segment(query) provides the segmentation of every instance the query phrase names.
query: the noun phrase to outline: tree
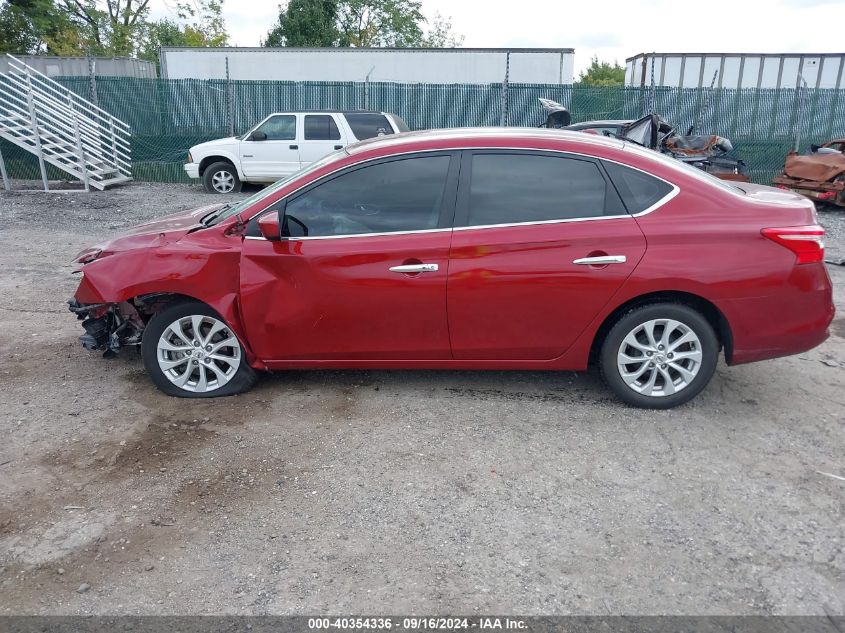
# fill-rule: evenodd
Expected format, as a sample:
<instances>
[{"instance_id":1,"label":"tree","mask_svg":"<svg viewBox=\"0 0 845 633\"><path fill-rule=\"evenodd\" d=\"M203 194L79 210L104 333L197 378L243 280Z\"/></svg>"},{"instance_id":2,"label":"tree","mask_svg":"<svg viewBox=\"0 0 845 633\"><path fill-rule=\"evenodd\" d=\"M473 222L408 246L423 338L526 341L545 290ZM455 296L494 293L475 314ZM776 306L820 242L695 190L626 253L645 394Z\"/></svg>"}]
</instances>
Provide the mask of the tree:
<instances>
[{"instance_id":1,"label":"tree","mask_svg":"<svg viewBox=\"0 0 845 633\"><path fill-rule=\"evenodd\" d=\"M130 56L136 52L139 36L143 31L149 11L149 0L61 0L61 6L83 35L81 41L87 50L96 55Z\"/></svg>"},{"instance_id":2,"label":"tree","mask_svg":"<svg viewBox=\"0 0 845 633\"><path fill-rule=\"evenodd\" d=\"M192 46L196 47L213 46L222 46L227 43L228 37L222 15L222 0L197 0L193 3L182 2L177 5L177 20L166 18L147 23L137 57L159 64L159 49L165 46Z\"/></svg>"},{"instance_id":3,"label":"tree","mask_svg":"<svg viewBox=\"0 0 845 633\"><path fill-rule=\"evenodd\" d=\"M425 22L418 0L347 0L338 5L338 20L340 35L340 46L349 47L413 47L421 44L423 36L420 24Z\"/></svg>"},{"instance_id":4,"label":"tree","mask_svg":"<svg viewBox=\"0 0 845 633\"><path fill-rule=\"evenodd\" d=\"M285 8L280 8L278 22L269 33L262 45L269 47L291 46L296 47L330 47L338 45L339 35L336 22L338 6L337 0L291 0Z\"/></svg>"},{"instance_id":5,"label":"tree","mask_svg":"<svg viewBox=\"0 0 845 633\"><path fill-rule=\"evenodd\" d=\"M440 13L436 13L432 21L432 25L424 36L420 46L427 48L452 48L459 47L463 44L464 36L453 32L451 23L449 19L444 17Z\"/></svg>"},{"instance_id":6,"label":"tree","mask_svg":"<svg viewBox=\"0 0 845 633\"><path fill-rule=\"evenodd\" d=\"M63 54L66 42L80 39L76 29L65 13L55 4L54 0L8 0L0 5L0 52L6 52L22 54Z\"/></svg>"},{"instance_id":7,"label":"tree","mask_svg":"<svg viewBox=\"0 0 845 633\"><path fill-rule=\"evenodd\" d=\"M615 60L613 64L604 61L599 62L598 57L594 56L588 69L580 73L578 84L588 86L619 86L624 85L625 75L625 69L619 65Z\"/></svg>"},{"instance_id":8,"label":"tree","mask_svg":"<svg viewBox=\"0 0 845 633\"><path fill-rule=\"evenodd\" d=\"M0 8L0 53L25 54L32 54L38 52L42 45L41 37L31 19L21 8L6 1Z\"/></svg>"},{"instance_id":9,"label":"tree","mask_svg":"<svg viewBox=\"0 0 845 633\"><path fill-rule=\"evenodd\" d=\"M464 37L453 34L450 22L438 14L433 21L432 27L426 32L423 28L427 21L421 11L421 2L417 0L290 0L287 5L280 7L279 19L264 41L263 46L360 47L431 47L460 45Z\"/></svg>"}]
</instances>

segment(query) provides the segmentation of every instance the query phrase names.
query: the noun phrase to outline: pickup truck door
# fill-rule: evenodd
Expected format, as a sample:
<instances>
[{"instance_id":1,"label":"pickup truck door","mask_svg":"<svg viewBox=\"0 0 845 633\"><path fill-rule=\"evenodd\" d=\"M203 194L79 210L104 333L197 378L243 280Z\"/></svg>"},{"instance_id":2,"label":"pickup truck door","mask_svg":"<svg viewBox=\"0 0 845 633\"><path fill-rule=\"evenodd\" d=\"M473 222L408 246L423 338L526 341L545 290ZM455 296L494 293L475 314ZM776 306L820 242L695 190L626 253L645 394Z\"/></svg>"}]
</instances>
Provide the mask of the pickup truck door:
<instances>
[{"instance_id":1,"label":"pickup truck door","mask_svg":"<svg viewBox=\"0 0 845 633\"><path fill-rule=\"evenodd\" d=\"M330 114L305 114L301 115L303 119L303 134L299 149L301 165L305 167L330 153L343 148L348 142L342 122L336 119L336 115Z\"/></svg>"},{"instance_id":2,"label":"pickup truck door","mask_svg":"<svg viewBox=\"0 0 845 633\"><path fill-rule=\"evenodd\" d=\"M240 144L240 155L241 167L245 178L272 181L289 175L300 169L300 153L297 138L297 114L273 114L253 130ZM255 140L256 135L262 140Z\"/></svg>"}]
</instances>

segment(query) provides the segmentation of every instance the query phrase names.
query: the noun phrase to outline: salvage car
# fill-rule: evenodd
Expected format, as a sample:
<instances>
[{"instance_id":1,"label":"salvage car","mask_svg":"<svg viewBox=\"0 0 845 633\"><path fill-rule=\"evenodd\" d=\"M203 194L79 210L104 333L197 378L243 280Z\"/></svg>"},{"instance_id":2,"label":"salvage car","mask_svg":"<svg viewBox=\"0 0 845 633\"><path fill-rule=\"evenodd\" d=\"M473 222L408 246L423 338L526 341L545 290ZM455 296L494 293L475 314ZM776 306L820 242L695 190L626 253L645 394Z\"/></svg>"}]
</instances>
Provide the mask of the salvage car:
<instances>
[{"instance_id":1,"label":"salvage car","mask_svg":"<svg viewBox=\"0 0 845 633\"><path fill-rule=\"evenodd\" d=\"M717 135L694 135L690 129L687 135L679 135L675 127L655 114L649 114L637 120L602 120L588 121L571 124L571 116L566 108L560 104L549 99L539 98L547 117L542 127L562 129L592 133L631 141L653 150L662 152L722 179L743 182L750 182L746 164L743 160L727 155L734 149L730 140Z\"/></svg>"},{"instance_id":2,"label":"salvage car","mask_svg":"<svg viewBox=\"0 0 845 633\"><path fill-rule=\"evenodd\" d=\"M86 332L80 340L87 349L113 352L128 345L140 345L145 368L158 388L172 396L203 397L236 394L253 386L258 371L319 368L584 370L596 363L610 388L624 401L639 407L667 408L689 401L709 383L722 350L729 365L800 353L825 341L834 312L831 283L823 262L823 229L816 222L814 205L804 197L762 185L726 183L657 152L596 135L529 128L479 128L403 133L355 144L236 204L209 206L157 220L78 255L82 279L70 305Z\"/></svg>"},{"instance_id":3,"label":"salvage car","mask_svg":"<svg viewBox=\"0 0 845 633\"><path fill-rule=\"evenodd\" d=\"M835 139L821 145L812 145L808 154L800 155L795 152L790 152L786 159L782 175L774 178L773 182L777 187L791 190L806 196L817 202L845 207L845 139Z\"/></svg>"},{"instance_id":4,"label":"salvage car","mask_svg":"<svg viewBox=\"0 0 845 633\"><path fill-rule=\"evenodd\" d=\"M395 114L384 112L352 111L274 112L243 135L209 141L191 147L184 168L189 178L201 180L207 192L222 194L240 191L243 182L258 183L271 183L296 171L349 144L374 137L409 131L406 123Z\"/></svg>"}]
</instances>

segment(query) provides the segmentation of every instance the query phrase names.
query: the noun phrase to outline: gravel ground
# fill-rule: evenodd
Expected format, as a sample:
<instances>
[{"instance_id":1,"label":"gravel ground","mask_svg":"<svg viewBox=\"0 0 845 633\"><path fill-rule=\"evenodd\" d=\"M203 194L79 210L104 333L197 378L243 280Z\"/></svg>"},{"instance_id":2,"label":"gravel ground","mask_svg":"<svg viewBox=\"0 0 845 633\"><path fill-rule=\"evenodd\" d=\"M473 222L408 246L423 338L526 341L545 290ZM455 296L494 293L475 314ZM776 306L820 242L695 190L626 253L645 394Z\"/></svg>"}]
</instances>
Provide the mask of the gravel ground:
<instances>
[{"instance_id":1,"label":"gravel ground","mask_svg":"<svg viewBox=\"0 0 845 633\"><path fill-rule=\"evenodd\" d=\"M845 555L842 548L845 489L845 319L838 317L826 344L800 356L732 368L721 366L709 388L690 405L666 413L632 410L615 402L593 374L525 372L281 372L266 377L248 395L209 401L172 400L153 389L134 351L107 360L78 346L80 328L63 303L76 288L69 261L78 250L145 219L212 201L197 186L134 184L102 193L0 193L0 407L0 613L65 614L515 613L522 614L845 614ZM831 252L845 252L845 211L822 213ZM841 311L845 268L830 266Z\"/></svg>"}]
</instances>

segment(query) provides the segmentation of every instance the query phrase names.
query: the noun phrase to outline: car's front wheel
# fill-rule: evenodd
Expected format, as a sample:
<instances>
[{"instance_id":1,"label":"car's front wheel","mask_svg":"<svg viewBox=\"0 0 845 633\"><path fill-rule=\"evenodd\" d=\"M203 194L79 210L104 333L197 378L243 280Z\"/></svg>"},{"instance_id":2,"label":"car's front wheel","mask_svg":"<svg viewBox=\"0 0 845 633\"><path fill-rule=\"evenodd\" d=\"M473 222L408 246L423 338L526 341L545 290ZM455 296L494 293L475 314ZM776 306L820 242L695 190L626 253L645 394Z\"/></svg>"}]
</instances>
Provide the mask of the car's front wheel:
<instances>
[{"instance_id":1,"label":"car's front wheel","mask_svg":"<svg viewBox=\"0 0 845 633\"><path fill-rule=\"evenodd\" d=\"M169 395L183 397L214 397L231 395L245 391L254 385L257 377L255 371L247 363L242 346L234 332L217 313L205 304L191 301L175 304L154 315L145 329L142 341L142 354L145 367L157 387Z\"/></svg>"},{"instance_id":2,"label":"car's front wheel","mask_svg":"<svg viewBox=\"0 0 845 633\"><path fill-rule=\"evenodd\" d=\"M634 406L645 408L666 409L688 402L704 389L712 377L716 367L720 345L713 328L704 316L689 306L673 303L657 303L638 307L624 314L612 327L604 340L600 354L601 371L608 385L624 401Z\"/></svg>"},{"instance_id":3,"label":"car's front wheel","mask_svg":"<svg viewBox=\"0 0 845 633\"><path fill-rule=\"evenodd\" d=\"M207 167L202 176L205 190L210 193L226 194L240 191L241 187L241 183L236 168L231 163L225 162L218 162Z\"/></svg>"}]
</instances>

